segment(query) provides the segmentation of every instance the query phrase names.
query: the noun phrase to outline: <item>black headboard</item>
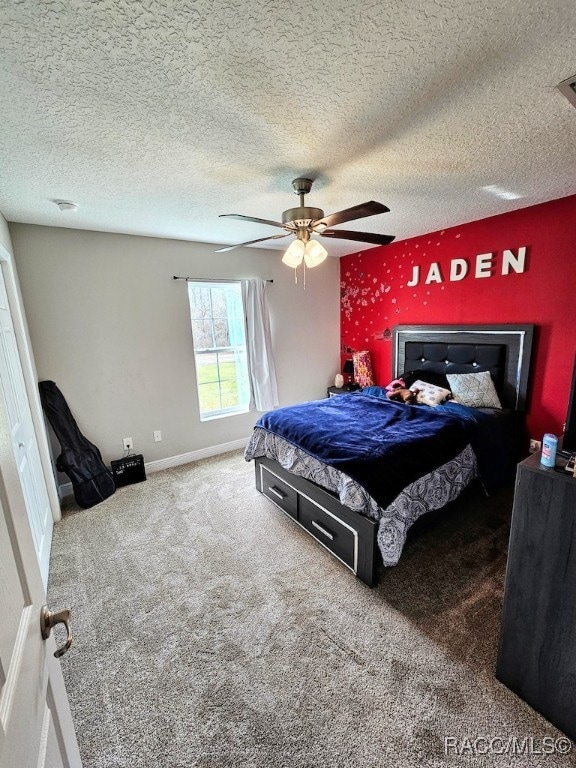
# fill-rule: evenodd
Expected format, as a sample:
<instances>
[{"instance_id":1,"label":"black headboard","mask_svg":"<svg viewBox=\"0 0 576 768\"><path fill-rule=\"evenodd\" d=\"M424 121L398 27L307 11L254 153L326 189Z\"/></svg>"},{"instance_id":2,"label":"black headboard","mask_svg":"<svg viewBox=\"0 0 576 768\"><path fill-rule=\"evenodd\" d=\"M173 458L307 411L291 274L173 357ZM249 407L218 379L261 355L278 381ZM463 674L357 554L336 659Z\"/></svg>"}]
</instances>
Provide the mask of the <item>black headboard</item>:
<instances>
[{"instance_id":1,"label":"black headboard","mask_svg":"<svg viewBox=\"0 0 576 768\"><path fill-rule=\"evenodd\" d=\"M458 326L453 325L415 326L402 325L393 328L393 378L404 372L419 369L432 370L439 373L457 373L490 371L504 406L520 411L525 410L534 325L480 325Z\"/></svg>"}]
</instances>

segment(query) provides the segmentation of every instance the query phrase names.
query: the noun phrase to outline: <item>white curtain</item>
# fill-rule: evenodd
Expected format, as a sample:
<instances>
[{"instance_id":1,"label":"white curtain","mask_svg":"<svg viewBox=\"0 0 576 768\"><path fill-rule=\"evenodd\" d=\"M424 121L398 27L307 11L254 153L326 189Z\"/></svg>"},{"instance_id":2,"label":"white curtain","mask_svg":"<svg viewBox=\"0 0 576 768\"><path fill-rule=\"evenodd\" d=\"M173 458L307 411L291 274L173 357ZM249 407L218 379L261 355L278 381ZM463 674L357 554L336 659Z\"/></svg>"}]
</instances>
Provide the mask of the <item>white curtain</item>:
<instances>
[{"instance_id":1,"label":"white curtain","mask_svg":"<svg viewBox=\"0 0 576 768\"><path fill-rule=\"evenodd\" d=\"M246 321L246 343L248 359L248 368L251 393L249 410L266 411L279 405L275 368L272 349L268 303L266 295L266 281L259 279L241 280L242 296Z\"/></svg>"}]
</instances>

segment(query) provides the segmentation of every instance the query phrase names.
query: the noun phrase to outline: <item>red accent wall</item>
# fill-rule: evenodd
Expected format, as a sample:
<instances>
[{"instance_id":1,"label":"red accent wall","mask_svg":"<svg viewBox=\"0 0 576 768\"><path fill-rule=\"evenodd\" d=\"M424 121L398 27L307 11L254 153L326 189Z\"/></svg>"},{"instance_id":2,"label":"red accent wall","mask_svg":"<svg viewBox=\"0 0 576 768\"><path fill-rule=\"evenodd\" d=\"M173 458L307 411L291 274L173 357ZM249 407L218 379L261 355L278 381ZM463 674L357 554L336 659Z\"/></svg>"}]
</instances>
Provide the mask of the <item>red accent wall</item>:
<instances>
[{"instance_id":1,"label":"red accent wall","mask_svg":"<svg viewBox=\"0 0 576 768\"><path fill-rule=\"evenodd\" d=\"M340 258L341 295L341 338L343 349L370 349L377 384L386 385L391 378L392 344L380 338L383 330L401 324L535 323L536 330L528 404L527 421L529 435L539 439L547 431L560 434L565 420L576 345L576 199L576 195L564 198L368 250ZM504 250L518 251L523 246L527 248L525 271L519 274L512 271L505 276L501 273ZM491 276L474 278L477 254L493 254ZM468 275L460 281L450 281L450 264L452 259L465 259L469 266ZM431 265L437 262L444 282L425 283ZM418 286L408 287L415 265L421 266Z\"/></svg>"}]
</instances>

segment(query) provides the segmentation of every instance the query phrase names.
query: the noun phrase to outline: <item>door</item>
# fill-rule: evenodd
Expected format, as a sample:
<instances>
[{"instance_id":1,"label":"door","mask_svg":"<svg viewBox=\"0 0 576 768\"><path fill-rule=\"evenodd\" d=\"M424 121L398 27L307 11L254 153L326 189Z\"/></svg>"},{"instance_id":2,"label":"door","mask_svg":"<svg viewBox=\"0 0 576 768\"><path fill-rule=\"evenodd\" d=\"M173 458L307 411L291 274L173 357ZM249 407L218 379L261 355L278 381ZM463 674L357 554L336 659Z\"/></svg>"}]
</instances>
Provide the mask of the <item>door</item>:
<instances>
[{"instance_id":1,"label":"door","mask_svg":"<svg viewBox=\"0 0 576 768\"><path fill-rule=\"evenodd\" d=\"M79 768L81 762L59 661L54 658L55 645L54 630L47 640L41 639L40 616L46 597L35 549L35 543L29 523L24 494L20 482L20 473L13 451L12 430L6 404L0 400L0 768ZM58 638L60 645L63 639L59 631Z\"/></svg>"},{"instance_id":2,"label":"door","mask_svg":"<svg viewBox=\"0 0 576 768\"><path fill-rule=\"evenodd\" d=\"M0 269L0 386L7 410L12 445L38 560L45 588L47 584L53 524L53 518L26 389L12 317L7 295L3 270Z\"/></svg>"}]
</instances>

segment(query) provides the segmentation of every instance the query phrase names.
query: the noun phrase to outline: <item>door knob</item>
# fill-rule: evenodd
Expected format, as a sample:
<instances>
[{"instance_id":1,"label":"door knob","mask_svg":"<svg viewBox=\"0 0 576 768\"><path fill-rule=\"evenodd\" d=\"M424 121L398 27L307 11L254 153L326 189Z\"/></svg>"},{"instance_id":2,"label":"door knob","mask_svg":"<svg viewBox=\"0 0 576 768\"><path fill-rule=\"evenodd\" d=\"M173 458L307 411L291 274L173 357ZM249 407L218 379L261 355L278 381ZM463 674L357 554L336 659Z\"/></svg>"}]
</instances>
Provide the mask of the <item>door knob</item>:
<instances>
[{"instance_id":1,"label":"door knob","mask_svg":"<svg viewBox=\"0 0 576 768\"><path fill-rule=\"evenodd\" d=\"M40 623L42 639L46 640L49 636L52 628L58 624L64 624L67 631L67 638L64 644L55 651L54 655L57 659L65 654L71 646L73 639L70 626L71 616L71 608L66 608L56 612L50 612L46 605L41 608Z\"/></svg>"}]
</instances>

